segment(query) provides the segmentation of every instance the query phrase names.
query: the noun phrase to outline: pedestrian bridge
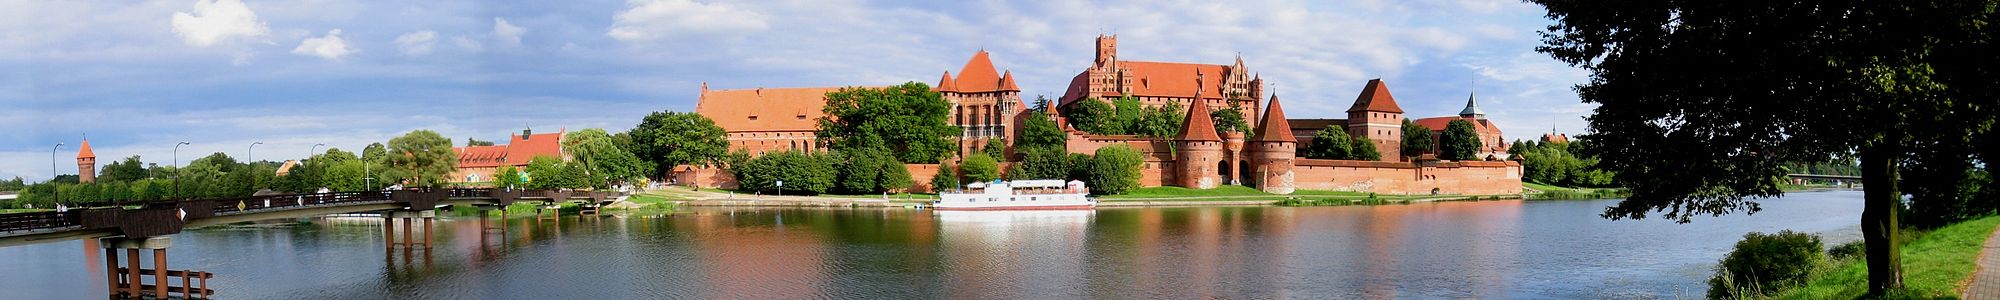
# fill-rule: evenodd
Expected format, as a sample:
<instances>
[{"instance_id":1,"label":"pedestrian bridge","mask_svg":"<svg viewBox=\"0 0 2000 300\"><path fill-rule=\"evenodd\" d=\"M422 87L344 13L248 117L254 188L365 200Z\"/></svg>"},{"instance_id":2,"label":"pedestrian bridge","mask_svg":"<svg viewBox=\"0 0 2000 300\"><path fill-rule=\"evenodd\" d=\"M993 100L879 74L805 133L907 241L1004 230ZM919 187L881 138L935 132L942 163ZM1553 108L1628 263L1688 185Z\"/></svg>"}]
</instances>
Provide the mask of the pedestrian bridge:
<instances>
[{"instance_id":1,"label":"pedestrian bridge","mask_svg":"<svg viewBox=\"0 0 2000 300\"><path fill-rule=\"evenodd\" d=\"M186 228L262 220L309 217L319 215L379 211L424 211L448 205L506 206L518 201L557 202L584 201L590 207L612 201L625 194L613 192L454 188L450 189L424 189L276 195L218 199L165 200L120 204L116 207L83 208L54 211L0 214L0 247L80 239L120 236L128 238L143 238L175 234Z\"/></svg>"}]
</instances>

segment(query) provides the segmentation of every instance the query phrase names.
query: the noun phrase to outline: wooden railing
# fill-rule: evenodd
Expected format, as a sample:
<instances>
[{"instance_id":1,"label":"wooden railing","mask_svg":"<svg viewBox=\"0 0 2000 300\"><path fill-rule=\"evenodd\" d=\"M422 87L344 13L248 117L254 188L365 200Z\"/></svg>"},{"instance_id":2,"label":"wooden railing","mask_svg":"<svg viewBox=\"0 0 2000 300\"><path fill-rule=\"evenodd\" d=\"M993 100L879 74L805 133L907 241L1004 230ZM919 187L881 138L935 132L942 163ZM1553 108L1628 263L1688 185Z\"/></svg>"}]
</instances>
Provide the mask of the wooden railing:
<instances>
[{"instance_id":1,"label":"wooden railing","mask_svg":"<svg viewBox=\"0 0 2000 300\"><path fill-rule=\"evenodd\" d=\"M617 192L526 190L503 191L488 188L420 189L393 191L360 191L256 196L213 199L169 200L118 203L111 207L69 209L61 212L52 211L0 214L0 236L27 232L81 229L100 229L118 227L135 227L123 223L138 220L148 222L180 223L188 220L228 215L331 205L365 204L387 202L409 202L413 207L430 205L447 198L498 198L504 205L520 198L544 198L554 200L563 200L571 198L612 198L624 195ZM179 230L177 226L154 226L174 232ZM125 209L136 205L138 209Z\"/></svg>"},{"instance_id":2,"label":"wooden railing","mask_svg":"<svg viewBox=\"0 0 2000 300\"><path fill-rule=\"evenodd\" d=\"M159 282L152 284L138 284L137 288L133 288L134 282L130 282L131 268L117 268L117 277L118 282L114 284L114 294L125 293L131 298L136 299L141 298L145 295L150 295L155 299L167 299L178 293L181 299L209 299L216 293L213 289L208 288L208 280L213 278L214 274L208 272L185 270L168 270L166 274L167 279L166 295L157 294ZM155 278L155 269L138 269L141 278ZM178 286L172 284L176 281L180 282Z\"/></svg>"}]
</instances>

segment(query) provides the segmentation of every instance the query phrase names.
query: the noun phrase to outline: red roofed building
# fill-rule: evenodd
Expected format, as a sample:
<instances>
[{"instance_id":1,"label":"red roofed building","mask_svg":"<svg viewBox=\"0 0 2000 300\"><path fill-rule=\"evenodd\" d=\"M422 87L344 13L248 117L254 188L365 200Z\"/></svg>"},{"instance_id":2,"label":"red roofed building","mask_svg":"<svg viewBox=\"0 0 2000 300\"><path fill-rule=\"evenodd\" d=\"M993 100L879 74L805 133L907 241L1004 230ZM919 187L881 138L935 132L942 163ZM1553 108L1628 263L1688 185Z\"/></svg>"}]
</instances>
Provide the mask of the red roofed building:
<instances>
[{"instance_id":1,"label":"red roofed building","mask_svg":"<svg viewBox=\"0 0 2000 300\"><path fill-rule=\"evenodd\" d=\"M452 148L458 156L457 170L451 175L454 182L489 182L501 166L513 166L518 170L525 168L534 157L544 156L567 160L568 156L562 150L561 141L567 129L554 133L534 134L531 129L524 129L521 134L510 134L509 143L489 146L469 146Z\"/></svg>"},{"instance_id":2,"label":"red roofed building","mask_svg":"<svg viewBox=\"0 0 2000 300\"><path fill-rule=\"evenodd\" d=\"M96 162L94 153L87 138L81 141L80 148L76 157L78 169L78 183L95 183Z\"/></svg>"},{"instance_id":3,"label":"red roofed building","mask_svg":"<svg viewBox=\"0 0 2000 300\"><path fill-rule=\"evenodd\" d=\"M960 70L956 79L950 71L946 71L936 87L942 97L953 105L949 123L962 128L959 158L982 150L988 144L998 141L1010 151L1021 115L1028 110L1020 97L1020 89L1010 71L997 73L987 51L981 50L973 55Z\"/></svg>"},{"instance_id":4,"label":"red roofed building","mask_svg":"<svg viewBox=\"0 0 2000 300\"><path fill-rule=\"evenodd\" d=\"M1233 65L1225 65L1119 60L1116 36L1100 35L1097 39L1096 59L1092 66L1075 76L1060 101L1061 105L1068 105L1084 99L1097 99L1104 101L1130 94L1147 107L1159 106L1175 103L1190 105L1198 103L1211 106L1210 110L1228 108L1232 102L1241 106L1245 120L1253 120L1258 114L1257 99L1262 98L1263 80L1249 72L1239 55Z\"/></svg>"},{"instance_id":5,"label":"red roofed building","mask_svg":"<svg viewBox=\"0 0 2000 300\"><path fill-rule=\"evenodd\" d=\"M797 151L815 151L825 149L816 142L817 120L824 116L825 97L827 93L839 91L840 87L764 88L729 90L710 90L704 82L696 109L697 113L712 120L726 132L726 138L732 151L739 150L746 151L755 156L765 153L790 150Z\"/></svg>"},{"instance_id":6,"label":"red roofed building","mask_svg":"<svg viewBox=\"0 0 2000 300\"><path fill-rule=\"evenodd\" d=\"M1504 140L1500 129L1496 125L1486 118L1484 111L1478 107L1473 96L1469 94L1466 106L1458 116L1436 117L1415 120L1416 123L1429 129L1432 133L1434 143L1441 142L1441 135L1448 127L1450 122L1456 120L1466 120L1472 123L1482 145L1477 151L1476 156L1482 159L1503 160L1509 159L1508 149L1510 145ZM1434 144L1433 151L1439 148Z\"/></svg>"}]
</instances>

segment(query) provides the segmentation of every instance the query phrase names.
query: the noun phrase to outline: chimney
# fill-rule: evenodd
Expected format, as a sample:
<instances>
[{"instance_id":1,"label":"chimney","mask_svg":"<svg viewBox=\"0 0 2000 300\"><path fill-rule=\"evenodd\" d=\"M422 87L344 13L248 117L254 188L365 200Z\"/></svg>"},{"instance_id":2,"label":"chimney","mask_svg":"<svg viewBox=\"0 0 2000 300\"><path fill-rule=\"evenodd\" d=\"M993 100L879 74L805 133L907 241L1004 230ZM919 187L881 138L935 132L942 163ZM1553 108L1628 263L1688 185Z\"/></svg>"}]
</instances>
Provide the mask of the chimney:
<instances>
[{"instance_id":1,"label":"chimney","mask_svg":"<svg viewBox=\"0 0 2000 300\"><path fill-rule=\"evenodd\" d=\"M531 127L526 127L522 132L522 140L525 140L530 139L531 135L532 135L532 131Z\"/></svg>"}]
</instances>

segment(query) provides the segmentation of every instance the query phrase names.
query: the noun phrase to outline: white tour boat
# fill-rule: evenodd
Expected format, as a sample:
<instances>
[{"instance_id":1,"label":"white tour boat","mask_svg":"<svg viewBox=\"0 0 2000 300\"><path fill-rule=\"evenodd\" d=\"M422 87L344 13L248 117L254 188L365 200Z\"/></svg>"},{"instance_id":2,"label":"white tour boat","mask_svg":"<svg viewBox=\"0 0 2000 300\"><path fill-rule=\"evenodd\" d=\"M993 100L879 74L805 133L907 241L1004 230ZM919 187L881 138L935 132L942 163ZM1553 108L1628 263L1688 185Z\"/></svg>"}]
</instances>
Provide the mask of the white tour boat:
<instances>
[{"instance_id":1,"label":"white tour boat","mask_svg":"<svg viewBox=\"0 0 2000 300\"><path fill-rule=\"evenodd\" d=\"M967 184L964 191L952 192L940 192L940 199L931 206L938 210L1086 210L1095 208L1096 201L1087 197L1088 191L1083 182L1079 181L1047 180L1031 180L999 181Z\"/></svg>"}]
</instances>

